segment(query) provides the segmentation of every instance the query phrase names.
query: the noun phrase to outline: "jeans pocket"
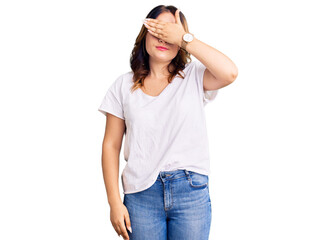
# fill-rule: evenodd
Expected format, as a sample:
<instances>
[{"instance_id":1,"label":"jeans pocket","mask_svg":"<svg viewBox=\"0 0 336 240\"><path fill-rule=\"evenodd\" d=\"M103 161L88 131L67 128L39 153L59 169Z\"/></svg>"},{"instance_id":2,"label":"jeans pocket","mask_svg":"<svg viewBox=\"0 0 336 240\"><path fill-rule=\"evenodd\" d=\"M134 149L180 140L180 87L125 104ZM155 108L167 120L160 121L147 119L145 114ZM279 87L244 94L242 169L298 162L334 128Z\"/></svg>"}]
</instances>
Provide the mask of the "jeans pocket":
<instances>
[{"instance_id":1,"label":"jeans pocket","mask_svg":"<svg viewBox=\"0 0 336 240\"><path fill-rule=\"evenodd\" d=\"M204 188L208 186L208 176L206 175L191 171L189 171L190 173L188 179L190 186L194 188Z\"/></svg>"}]
</instances>

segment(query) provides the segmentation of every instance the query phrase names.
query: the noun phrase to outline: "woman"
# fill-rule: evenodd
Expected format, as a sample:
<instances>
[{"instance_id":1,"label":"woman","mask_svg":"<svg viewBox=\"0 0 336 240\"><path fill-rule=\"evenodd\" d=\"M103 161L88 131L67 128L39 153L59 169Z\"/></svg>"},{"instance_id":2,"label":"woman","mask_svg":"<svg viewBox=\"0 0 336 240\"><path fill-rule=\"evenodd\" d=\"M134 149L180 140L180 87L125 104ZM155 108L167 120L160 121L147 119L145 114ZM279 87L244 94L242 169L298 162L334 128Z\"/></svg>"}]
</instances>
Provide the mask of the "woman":
<instances>
[{"instance_id":1,"label":"woman","mask_svg":"<svg viewBox=\"0 0 336 240\"><path fill-rule=\"evenodd\" d=\"M125 239L139 239L143 240L162 239L182 239L203 240L209 237L211 218L211 203L209 193L208 175L210 174L208 143L204 110L204 106L215 98L219 89L231 84L237 78L237 69L233 62L222 53L197 39L194 35L189 33L185 16L173 6L159 5L150 11L137 39L130 60L132 71L121 75L115 80L107 92L99 108L106 116L106 126L103 144L102 162L104 179L110 206L110 218L115 231ZM124 194L124 200L120 199L119 184L119 158L124 132L125 136L124 157L127 162L121 177ZM191 54L200 61L190 61Z\"/></svg>"}]
</instances>

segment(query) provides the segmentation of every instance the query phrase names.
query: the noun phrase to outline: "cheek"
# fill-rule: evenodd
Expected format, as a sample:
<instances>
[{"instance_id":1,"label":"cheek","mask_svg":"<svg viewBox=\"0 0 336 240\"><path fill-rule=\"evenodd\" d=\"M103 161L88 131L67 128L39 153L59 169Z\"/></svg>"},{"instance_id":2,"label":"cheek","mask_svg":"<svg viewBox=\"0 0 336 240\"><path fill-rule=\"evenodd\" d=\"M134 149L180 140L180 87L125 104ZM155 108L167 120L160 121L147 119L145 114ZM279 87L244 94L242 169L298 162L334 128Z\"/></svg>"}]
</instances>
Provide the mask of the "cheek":
<instances>
[{"instance_id":1,"label":"cheek","mask_svg":"<svg viewBox=\"0 0 336 240\"><path fill-rule=\"evenodd\" d=\"M146 41L146 45L152 45L153 43L153 37L148 33L147 32Z\"/></svg>"},{"instance_id":2,"label":"cheek","mask_svg":"<svg viewBox=\"0 0 336 240\"><path fill-rule=\"evenodd\" d=\"M175 46L171 48L172 52L174 52L174 54L177 54L179 50L179 47L177 46Z\"/></svg>"}]
</instances>

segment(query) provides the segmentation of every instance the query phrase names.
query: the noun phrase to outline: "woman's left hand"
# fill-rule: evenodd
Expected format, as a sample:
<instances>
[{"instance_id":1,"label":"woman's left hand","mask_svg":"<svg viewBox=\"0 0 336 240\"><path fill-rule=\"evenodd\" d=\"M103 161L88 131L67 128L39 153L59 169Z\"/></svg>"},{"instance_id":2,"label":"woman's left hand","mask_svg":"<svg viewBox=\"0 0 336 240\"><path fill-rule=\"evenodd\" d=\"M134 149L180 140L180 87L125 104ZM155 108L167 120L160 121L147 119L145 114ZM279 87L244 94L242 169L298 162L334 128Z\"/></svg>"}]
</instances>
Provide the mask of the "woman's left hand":
<instances>
[{"instance_id":1,"label":"woman's left hand","mask_svg":"<svg viewBox=\"0 0 336 240\"><path fill-rule=\"evenodd\" d=\"M158 38L161 39L166 42L171 44L175 44L181 47L181 43L183 35L186 33L180 20L179 14L179 10L176 10L175 15L175 17L176 23L166 22L156 19L147 18L147 21L144 22L144 24L149 32L149 33Z\"/></svg>"}]
</instances>

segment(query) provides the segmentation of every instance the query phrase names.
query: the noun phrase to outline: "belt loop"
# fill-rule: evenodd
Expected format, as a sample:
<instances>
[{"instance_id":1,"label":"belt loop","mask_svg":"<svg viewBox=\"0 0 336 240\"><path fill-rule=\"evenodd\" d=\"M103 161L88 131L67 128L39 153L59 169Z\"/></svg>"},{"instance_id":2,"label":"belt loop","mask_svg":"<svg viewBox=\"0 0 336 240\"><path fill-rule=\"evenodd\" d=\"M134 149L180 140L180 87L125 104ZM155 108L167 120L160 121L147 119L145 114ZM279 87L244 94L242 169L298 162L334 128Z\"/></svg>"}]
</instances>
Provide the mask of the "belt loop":
<instances>
[{"instance_id":1,"label":"belt loop","mask_svg":"<svg viewBox=\"0 0 336 240\"><path fill-rule=\"evenodd\" d=\"M189 177L189 171L185 169L184 170L184 171L187 177L188 175Z\"/></svg>"}]
</instances>

